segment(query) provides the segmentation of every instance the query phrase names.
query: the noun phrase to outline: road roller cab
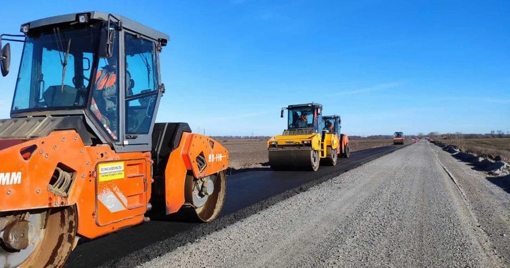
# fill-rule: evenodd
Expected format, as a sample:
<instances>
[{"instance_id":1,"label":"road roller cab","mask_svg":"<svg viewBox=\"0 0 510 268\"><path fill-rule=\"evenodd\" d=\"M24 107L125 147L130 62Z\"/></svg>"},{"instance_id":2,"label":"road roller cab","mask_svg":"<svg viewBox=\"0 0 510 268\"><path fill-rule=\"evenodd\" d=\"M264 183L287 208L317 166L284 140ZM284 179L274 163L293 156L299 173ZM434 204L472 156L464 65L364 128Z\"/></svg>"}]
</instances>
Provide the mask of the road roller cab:
<instances>
[{"instance_id":1,"label":"road roller cab","mask_svg":"<svg viewBox=\"0 0 510 268\"><path fill-rule=\"evenodd\" d=\"M342 157L349 158L350 156L350 147L349 142L348 135L341 133L341 117L338 115L331 115L322 117L323 121L322 121L321 125L323 132L331 134L330 138L325 134L324 135L324 139L329 147L329 140L334 140L334 141L338 140L339 144L336 151L338 157Z\"/></svg>"},{"instance_id":2,"label":"road roller cab","mask_svg":"<svg viewBox=\"0 0 510 268\"><path fill-rule=\"evenodd\" d=\"M393 141L394 145L400 144L400 145L404 144L405 139L404 136L403 132L395 132L394 134Z\"/></svg>"},{"instance_id":3,"label":"road roller cab","mask_svg":"<svg viewBox=\"0 0 510 268\"><path fill-rule=\"evenodd\" d=\"M317 103L307 103L303 104L292 105L282 108L280 117L284 117L285 110L287 110L287 127L281 135L274 136L267 141L269 164L273 170L287 170L302 169L315 171L319 169L320 162L330 165L336 165L337 159L337 149L339 145L338 137L332 133L323 132L322 127L324 122L322 116L322 105Z\"/></svg>"},{"instance_id":4,"label":"road roller cab","mask_svg":"<svg viewBox=\"0 0 510 268\"><path fill-rule=\"evenodd\" d=\"M149 220L152 215L163 216L185 210L195 220L208 223L218 217L222 207L226 190L225 171L228 166L228 151L218 142L206 136L193 133L187 123L155 123L156 114L165 89L161 80L159 55L167 44L170 36L121 16L95 11L63 15L33 21L21 25L21 35L2 35L0 40L2 76L8 75L11 61L10 44L1 45L2 41L20 42L24 45L9 119L0 120L0 158L3 164L0 168L0 267L62 267L80 237L92 239Z\"/></svg>"}]
</instances>

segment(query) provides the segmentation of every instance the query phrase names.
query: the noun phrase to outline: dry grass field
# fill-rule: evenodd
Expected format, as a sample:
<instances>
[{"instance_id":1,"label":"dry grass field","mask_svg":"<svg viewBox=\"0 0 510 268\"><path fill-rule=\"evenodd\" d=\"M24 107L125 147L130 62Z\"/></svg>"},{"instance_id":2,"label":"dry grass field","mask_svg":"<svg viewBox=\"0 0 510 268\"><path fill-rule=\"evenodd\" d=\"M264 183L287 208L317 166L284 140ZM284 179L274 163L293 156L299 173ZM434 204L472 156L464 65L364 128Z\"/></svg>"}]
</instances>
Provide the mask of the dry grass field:
<instances>
[{"instance_id":1,"label":"dry grass field","mask_svg":"<svg viewBox=\"0 0 510 268\"><path fill-rule=\"evenodd\" d=\"M474 139L466 139L461 138L457 139L453 139L437 140L447 145L454 145L460 148L464 152L466 152L482 156L482 155L486 155L491 158L495 158L497 156L501 156L502 160L508 162L510 159L510 138L496 138Z\"/></svg>"},{"instance_id":2,"label":"dry grass field","mask_svg":"<svg viewBox=\"0 0 510 268\"><path fill-rule=\"evenodd\" d=\"M268 161L268 154L265 139L223 139L219 142L229 150L230 160L230 168L234 169L255 168L264 166ZM351 152L367 149L391 145L393 144L391 139L382 139L378 140L350 140L350 146Z\"/></svg>"},{"instance_id":3,"label":"dry grass field","mask_svg":"<svg viewBox=\"0 0 510 268\"><path fill-rule=\"evenodd\" d=\"M230 168L235 169L255 168L267 165L268 160L268 156L265 139L223 139L219 142L229 150L230 158ZM488 156L492 158L499 156L506 162L510 161L510 138L495 138L491 139L455 139L441 140L442 143L459 147L462 151L471 153L482 156ZM351 152L378 147L393 145L392 139L378 139L374 140L366 139L355 139L350 141Z\"/></svg>"}]
</instances>

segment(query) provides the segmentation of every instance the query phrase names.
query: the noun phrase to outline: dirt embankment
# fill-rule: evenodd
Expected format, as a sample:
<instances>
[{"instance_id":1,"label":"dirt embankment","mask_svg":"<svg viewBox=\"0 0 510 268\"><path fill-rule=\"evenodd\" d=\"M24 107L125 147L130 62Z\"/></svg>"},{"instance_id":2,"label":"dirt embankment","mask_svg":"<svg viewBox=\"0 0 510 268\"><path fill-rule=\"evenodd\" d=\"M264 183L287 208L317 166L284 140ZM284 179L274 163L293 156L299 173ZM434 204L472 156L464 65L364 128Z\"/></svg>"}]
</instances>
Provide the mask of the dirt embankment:
<instances>
[{"instance_id":1,"label":"dirt embankment","mask_svg":"<svg viewBox=\"0 0 510 268\"><path fill-rule=\"evenodd\" d=\"M485 172L492 176L506 176L510 174L510 167L508 163L509 158L506 153L510 153L500 149L498 150L493 148L495 144L486 142L484 147L482 142L482 146L477 146L478 149L474 150L472 145L468 145L458 146L459 142L442 141L434 140L429 140L433 143L440 147L445 151L449 152L454 157L464 162L471 164L476 170ZM499 154L495 155L494 152L502 152L505 154Z\"/></svg>"},{"instance_id":2,"label":"dirt embankment","mask_svg":"<svg viewBox=\"0 0 510 268\"><path fill-rule=\"evenodd\" d=\"M463 152L490 159L496 161L501 160L506 162L510 162L510 138L493 138L473 139L460 138L456 139L445 139L441 140L437 139L432 141L437 144L444 146L448 145L453 146Z\"/></svg>"}]
</instances>

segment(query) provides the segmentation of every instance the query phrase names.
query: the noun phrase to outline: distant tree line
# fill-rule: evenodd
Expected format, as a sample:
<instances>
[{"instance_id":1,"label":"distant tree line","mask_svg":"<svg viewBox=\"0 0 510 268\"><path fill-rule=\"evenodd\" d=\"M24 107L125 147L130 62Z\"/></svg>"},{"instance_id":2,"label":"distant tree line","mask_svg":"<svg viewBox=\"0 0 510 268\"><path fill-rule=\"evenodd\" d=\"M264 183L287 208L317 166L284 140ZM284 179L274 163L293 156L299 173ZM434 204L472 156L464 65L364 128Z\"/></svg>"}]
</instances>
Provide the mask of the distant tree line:
<instances>
[{"instance_id":1,"label":"distant tree line","mask_svg":"<svg viewBox=\"0 0 510 268\"><path fill-rule=\"evenodd\" d=\"M233 136L210 136L213 138L217 140L241 139L255 139L266 140L272 137L270 136L247 136L249 135L243 136L235 136L231 135ZM349 139L354 140L364 140L368 139L372 140L381 139L391 139L394 137L391 135L373 135L364 137L355 135L353 136L348 135Z\"/></svg>"},{"instance_id":2,"label":"distant tree line","mask_svg":"<svg viewBox=\"0 0 510 268\"><path fill-rule=\"evenodd\" d=\"M370 140L387 139L392 139L393 137L393 135L370 135L365 137L356 135L350 136L352 135L348 135L349 139L352 140Z\"/></svg>"},{"instance_id":3,"label":"distant tree line","mask_svg":"<svg viewBox=\"0 0 510 268\"><path fill-rule=\"evenodd\" d=\"M441 134L437 132L430 132L428 135L429 138L434 139L460 139L458 138L467 139L473 139L494 138L510 138L510 131L505 132L501 130L497 130L495 131L493 130L489 133L482 134L476 133L462 133L458 132L454 133L449 133Z\"/></svg>"},{"instance_id":4,"label":"distant tree line","mask_svg":"<svg viewBox=\"0 0 510 268\"><path fill-rule=\"evenodd\" d=\"M244 136L210 136L214 139L220 140L237 139L262 139L266 140L272 137L268 136L252 136L246 135Z\"/></svg>"}]
</instances>

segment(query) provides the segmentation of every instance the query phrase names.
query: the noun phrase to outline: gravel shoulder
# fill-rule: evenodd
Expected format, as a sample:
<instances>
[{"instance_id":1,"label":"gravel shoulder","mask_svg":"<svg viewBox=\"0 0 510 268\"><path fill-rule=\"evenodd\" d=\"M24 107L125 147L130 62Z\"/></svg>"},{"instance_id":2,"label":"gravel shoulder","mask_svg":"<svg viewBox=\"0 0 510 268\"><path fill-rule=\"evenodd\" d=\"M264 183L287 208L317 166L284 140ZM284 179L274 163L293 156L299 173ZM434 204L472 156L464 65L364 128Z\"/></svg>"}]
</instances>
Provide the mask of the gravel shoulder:
<instances>
[{"instance_id":1,"label":"gravel shoulder","mask_svg":"<svg viewBox=\"0 0 510 268\"><path fill-rule=\"evenodd\" d=\"M413 267L497 267L505 263L505 255L494 253L492 240L480 225L476 210L459 190L442 165L453 171L463 170L465 164L449 161L451 156L422 139L419 143L401 149L359 167L272 206L267 209L176 249L146 263L141 267L188 267L192 266L211 267L365 267L380 266ZM500 222L502 226L510 221L503 206L507 196L498 192L499 199L490 194L472 202L484 202L487 197L502 206L495 212L505 212ZM489 185L485 186L492 190L499 191Z\"/></svg>"},{"instance_id":2,"label":"gravel shoulder","mask_svg":"<svg viewBox=\"0 0 510 268\"><path fill-rule=\"evenodd\" d=\"M473 166L457 159L453 157L439 147L431 145L440 162L444 165L451 174L463 195L465 202L477 225L481 231L485 233L485 238L482 243L487 250L491 251L502 262L505 267L510 267L510 194L500 187L490 182L488 178L493 180L504 179L490 176L485 173L474 170Z\"/></svg>"}]
</instances>

